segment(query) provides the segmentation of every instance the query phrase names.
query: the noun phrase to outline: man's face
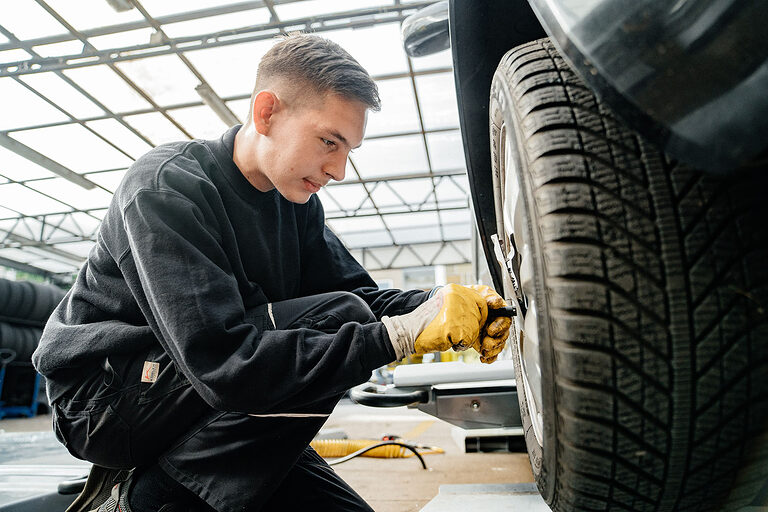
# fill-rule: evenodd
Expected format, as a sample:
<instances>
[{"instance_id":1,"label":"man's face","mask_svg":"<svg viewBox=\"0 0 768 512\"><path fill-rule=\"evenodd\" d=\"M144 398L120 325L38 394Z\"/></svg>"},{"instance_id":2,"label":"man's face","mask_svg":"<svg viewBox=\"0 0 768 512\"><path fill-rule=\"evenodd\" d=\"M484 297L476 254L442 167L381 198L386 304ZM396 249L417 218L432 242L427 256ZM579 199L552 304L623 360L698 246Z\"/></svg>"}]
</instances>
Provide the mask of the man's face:
<instances>
[{"instance_id":1,"label":"man's face","mask_svg":"<svg viewBox=\"0 0 768 512\"><path fill-rule=\"evenodd\" d=\"M361 144L365 129L367 109L362 102L346 99L334 94L326 94L324 100L318 99L315 104L281 109L272 116L266 151L261 157L259 172L270 181L282 196L292 202L303 204L331 180L341 181L344 177L347 157L350 151Z\"/></svg>"}]
</instances>

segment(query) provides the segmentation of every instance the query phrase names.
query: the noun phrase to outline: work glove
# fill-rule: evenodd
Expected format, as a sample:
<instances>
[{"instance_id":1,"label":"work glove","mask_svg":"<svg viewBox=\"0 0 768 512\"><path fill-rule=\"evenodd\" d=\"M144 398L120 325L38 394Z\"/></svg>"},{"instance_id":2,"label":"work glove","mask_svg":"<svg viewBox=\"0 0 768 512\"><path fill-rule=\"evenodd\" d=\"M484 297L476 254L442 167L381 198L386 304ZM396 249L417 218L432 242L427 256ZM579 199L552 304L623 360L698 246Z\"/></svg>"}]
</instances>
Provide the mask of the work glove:
<instances>
[{"instance_id":1,"label":"work glove","mask_svg":"<svg viewBox=\"0 0 768 512\"><path fill-rule=\"evenodd\" d=\"M487 302L477 290L450 283L436 292L434 296L426 301L409 314L382 318L398 360L408 355L442 351L452 348L459 350L466 349L479 341L482 327L487 321Z\"/></svg>"},{"instance_id":2,"label":"work glove","mask_svg":"<svg viewBox=\"0 0 768 512\"><path fill-rule=\"evenodd\" d=\"M499 316L484 323L479 337L472 346L480 355L481 362L486 363L491 363L496 360L499 353L503 350L512 321L510 317L506 316ZM471 285L467 287L476 291L482 296L486 303L488 309L497 309L509 306L502 297L490 287L483 285Z\"/></svg>"}]
</instances>

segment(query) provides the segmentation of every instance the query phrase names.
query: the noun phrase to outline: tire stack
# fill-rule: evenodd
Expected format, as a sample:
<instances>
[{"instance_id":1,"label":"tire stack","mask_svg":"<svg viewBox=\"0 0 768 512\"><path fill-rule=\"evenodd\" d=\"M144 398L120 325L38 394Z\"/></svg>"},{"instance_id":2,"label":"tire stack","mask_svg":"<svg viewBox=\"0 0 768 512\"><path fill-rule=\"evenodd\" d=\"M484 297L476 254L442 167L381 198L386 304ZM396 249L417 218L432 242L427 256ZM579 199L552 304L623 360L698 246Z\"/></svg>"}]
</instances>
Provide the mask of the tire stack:
<instances>
[{"instance_id":1,"label":"tire stack","mask_svg":"<svg viewBox=\"0 0 768 512\"><path fill-rule=\"evenodd\" d=\"M53 310L65 295L64 291L54 286L22 281L12 281L0 278L0 372L4 369L0 383L0 417L21 415L32 416L36 413L38 399L37 392L40 387L40 379L31 364L31 357L39 342L43 327Z\"/></svg>"}]
</instances>

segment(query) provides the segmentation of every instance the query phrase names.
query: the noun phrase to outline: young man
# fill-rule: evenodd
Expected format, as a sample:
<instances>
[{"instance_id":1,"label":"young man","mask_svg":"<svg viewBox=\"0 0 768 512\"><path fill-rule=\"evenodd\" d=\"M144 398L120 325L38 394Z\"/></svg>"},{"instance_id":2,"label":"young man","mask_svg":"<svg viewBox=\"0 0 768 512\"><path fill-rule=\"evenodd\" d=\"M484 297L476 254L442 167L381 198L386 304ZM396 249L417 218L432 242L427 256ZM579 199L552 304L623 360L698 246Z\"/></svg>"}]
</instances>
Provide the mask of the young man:
<instances>
[{"instance_id":1,"label":"young man","mask_svg":"<svg viewBox=\"0 0 768 512\"><path fill-rule=\"evenodd\" d=\"M318 37L300 34L277 43L261 60L248 121L213 141L198 140L160 146L135 162L116 192L93 248L71 291L50 318L33 361L47 379L55 432L72 454L94 463L86 488L70 510L157 512L204 510L370 510L361 497L345 484L308 445L345 390L368 379L373 369L412 353L475 346L489 363L503 347L510 320L504 318L486 325L488 307L504 307L503 299L486 287L447 286L436 292L381 290L325 226L322 207L315 193L330 180L343 180L348 151L362 143L367 110L380 106L375 83L359 64L336 44Z\"/></svg>"}]
</instances>

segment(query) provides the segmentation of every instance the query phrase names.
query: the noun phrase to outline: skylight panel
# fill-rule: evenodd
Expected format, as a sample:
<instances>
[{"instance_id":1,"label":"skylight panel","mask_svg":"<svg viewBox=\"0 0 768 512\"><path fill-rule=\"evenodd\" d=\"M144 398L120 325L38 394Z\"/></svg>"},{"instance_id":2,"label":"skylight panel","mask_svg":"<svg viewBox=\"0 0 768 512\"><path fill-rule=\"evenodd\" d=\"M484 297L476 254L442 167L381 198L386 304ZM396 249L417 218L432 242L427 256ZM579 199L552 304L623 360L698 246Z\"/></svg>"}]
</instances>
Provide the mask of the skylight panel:
<instances>
[{"instance_id":1,"label":"skylight panel","mask_svg":"<svg viewBox=\"0 0 768 512\"><path fill-rule=\"evenodd\" d=\"M0 118L0 130L6 130L38 124L53 122L64 121L68 119L64 114L11 77L0 78L0 96L3 106Z\"/></svg>"},{"instance_id":2,"label":"skylight panel","mask_svg":"<svg viewBox=\"0 0 768 512\"><path fill-rule=\"evenodd\" d=\"M61 78L52 72L21 76L21 80L29 85L65 110L76 118L83 118L99 116L104 114L104 111Z\"/></svg>"},{"instance_id":3,"label":"skylight panel","mask_svg":"<svg viewBox=\"0 0 768 512\"><path fill-rule=\"evenodd\" d=\"M432 180L427 178L422 179L415 179L395 181L390 181L389 186L409 205L415 208L419 207L424 203L434 203L435 199L431 195L433 191Z\"/></svg>"},{"instance_id":4,"label":"skylight panel","mask_svg":"<svg viewBox=\"0 0 768 512\"><path fill-rule=\"evenodd\" d=\"M219 138L228 127L206 104L202 106L191 107L180 109L174 109L169 111L170 115L176 120L190 133L196 138L209 139L214 139Z\"/></svg>"},{"instance_id":5,"label":"skylight panel","mask_svg":"<svg viewBox=\"0 0 768 512\"><path fill-rule=\"evenodd\" d=\"M327 0L307 0L304 1L275 6L275 10L281 21L287 21L331 13L336 13L386 5L392 5L392 0L334 0L332 3Z\"/></svg>"},{"instance_id":6,"label":"skylight panel","mask_svg":"<svg viewBox=\"0 0 768 512\"><path fill-rule=\"evenodd\" d=\"M132 162L129 158L80 125L70 124L24 131L11 134L17 140L77 173L126 167Z\"/></svg>"},{"instance_id":7,"label":"skylight panel","mask_svg":"<svg viewBox=\"0 0 768 512\"><path fill-rule=\"evenodd\" d=\"M33 57L29 53L24 50L20 49L12 49L8 50L0 51L0 63L7 63L23 61L31 59Z\"/></svg>"},{"instance_id":8,"label":"skylight panel","mask_svg":"<svg viewBox=\"0 0 768 512\"><path fill-rule=\"evenodd\" d=\"M142 4L150 15L154 17L160 17L178 13L201 10L220 6L223 3L219 0L143 0Z\"/></svg>"},{"instance_id":9,"label":"skylight panel","mask_svg":"<svg viewBox=\"0 0 768 512\"><path fill-rule=\"evenodd\" d=\"M446 170L461 169L465 168L464 152L460 132L458 130L449 132L429 133L426 135L429 152L433 170Z\"/></svg>"},{"instance_id":10,"label":"skylight panel","mask_svg":"<svg viewBox=\"0 0 768 512\"><path fill-rule=\"evenodd\" d=\"M135 160L145 153L152 149L152 146L146 142L137 135L115 119L101 119L103 120L89 121L86 125L127 153Z\"/></svg>"},{"instance_id":11,"label":"skylight panel","mask_svg":"<svg viewBox=\"0 0 768 512\"><path fill-rule=\"evenodd\" d=\"M366 217L355 217L340 219L329 219L327 222L334 232L338 234L372 231L385 229L383 222L379 216L368 216Z\"/></svg>"},{"instance_id":12,"label":"skylight panel","mask_svg":"<svg viewBox=\"0 0 768 512\"><path fill-rule=\"evenodd\" d=\"M396 244L404 244L421 243L440 240L442 239L439 227L436 225L434 226L423 226L404 228L393 229L392 232Z\"/></svg>"},{"instance_id":13,"label":"skylight panel","mask_svg":"<svg viewBox=\"0 0 768 512\"><path fill-rule=\"evenodd\" d=\"M34 46L33 49L36 53L43 57L50 57L76 55L82 54L84 43L79 40L71 40L62 42L43 45Z\"/></svg>"},{"instance_id":14,"label":"skylight panel","mask_svg":"<svg viewBox=\"0 0 768 512\"><path fill-rule=\"evenodd\" d=\"M429 75L416 77L416 87L426 130L433 129L459 127L459 120L453 75L449 73L442 73L434 75Z\"/></svg>"},{"instance_id":15,"label":"skylight panel","mask_svg":"<svg viewBox=\"0 0 768 512\"><path fill-rule=\"evenodd\" d=\"M195 87L199 82L186 65L175 55L165 55L160 56L117 63L117 67L141 89L151 97L155 103L161 106L166 106L199 101L200 97L195 91Z\"/></svg>"},{"instance_id":16,"label":"skylight panel","mask_svg":"<svg viewBox=\"0 0 768 512\"><path fill-rule=\"evenodd\" d=\"M350 158L355 162L360 173L363 178L393 176L418 172L426 172L428 168L424 146L420 135L369 140L364 142L362 146L353 153Z\"/></svg>"},{"instance_id":17,"label":"skylight panel","mask_svg":"<svg viewBox=\"0 0 768 512\"><path fill-rule=\"evenodd\" d=\"M46 3L58 13L70 24L76 29L80 31L98 27L109 26L143 19L141 13L136 9L118 12L110 6L106 0L46 0Z\"/></svg>"},{"instance_id":18,"label":"skylight panel","mask_svg":"<svg viewBox=\"0 0 768 512\"><path fill-rule=\"evenodd\" d=\"M111 69L105 65L97 65L67 70L63 72L81 87L109 109L115 113L128 112L152 107L142 97Z\"/></svg>"},{"instance_id":19,"label":"skylight panel","mask_svg":"<svg viewBox=\"0 0 768 512\"><path fill-rule=\"evenodd\" d=\"M15 181L22 181L32 179L55 177L54 173L11 151L3 147L0 147L0 175L4 176Z\"/></svg>"},{"instance_id":20,"label":"skylight panel","mask_svg":"<svg viewBox=\"0 0 768 512\"><path fill-rule=\"evenodd\" d=\"M250 95L255 84L257 66L262 57L277 40L264 40L186 52L186 56L190 61L206 79L210 85L217 93L222 98L240 95Z\"/></svg>"},{"instance_id":21,"label":"skylight panel","mask_svg":"<svg viewBox=\"0 0 768 512\"><path fill-rule=\"evenodd\" d=\"M369 112L366 132L366 136L389 134L418 131L420 128L412 84L409 78L382 80L377 82L382 107L380 112Z\"/></svg>"},{"instance_id":22,"label":"skylight panel","mask_svg":"<svg viewBox=\"0 0 768 512\"><path fill-rule=\"evenodd\" d=\"M406 55L402 45L399 25L395 23L388 23L360 29L347 29L324 32L321 35L338 43L346 50L372 75L379 75L408 72Z\"/></svg>"},{"instance_id":23,"label":"skylight panel","mask_svg":"<svg viewBox=\"0 0 768 512\"><path fill-rule=\"evenodd\" d=\"M162 25L163 30L169 37L176 38L209 34L249 26L268 24L271 16L267 8L254 9L186 21L167 24Z\"/></svg>"},{"instance_id":24,"label":"skylight panel","mask_svg":"<svg viewBox=\"0 0 768 512\"><path fill-rule=\"evenodd\" d=\"M107 207L113 195L97 187L87 190L63 178L53 178L55 179L36 181L28 184L29 187L62 201L79 210L102 207Z\"/></svg>"},{"instance_id":25,"label":"skylight panel","mask_svg":"<svg viewBox=\"0 0 768 512\"><path fill-rule=\"evenodd\" d=\"M154 32L153 28L148 27L146 28L137 29L98 36L91 37L87 40L92 46L98 50L104 50L116 48L125 48L148 44L151 36Z\"/></svg>"},{"instance_id":26,"label":"skylight panel","mask_svg":"<svg viewBox=\"0 0 768 512\"><path fill-rule=\"evenodd\" d=\"M345 211L352 211L360 206L367 197L365 190L362 185L358 184L346 185L341 184L325 187L322 191L331 196L338 202ZM327 205L329 211L338 211L338 206L333 202ZM326 202L323 201L324 208L326 208Z\"/></svg>"},{"instance_id":27,"label":"skylight panel","mask_svg":"<svg viewBox=\"0 0 768 512\"><path fill-rule=\"evenodd\" d=\"M185 140L189 138L160 113L156 112L151 113L127 116L123 119L152 141L156 145Z\"/></svg>"},{"instance_id":28,"label":"skylight panel","mask_svg":"<svg viewBox=\"0 0 768 512\"><path fill-rule=\"evenodd\" d=\"M0 202L4 207L20 213L23 215L36 215L61 212L72 210L61 202L43 195L34 190L18 184L6 184L0 186Z\"/></svg>"},{"instance_id":29,"label":"skylight panel","mask_svg":"<svg viewBox=\"0 0 768 512\"><path fill-rule=\"evenodd\" d=\"M38 38L66 33L68 31L61 24L33 0L5 0L0 3L0 19L4 28L22 40Z\"/></svg>"},{"instance_id":30,"label":"skylight panel","mask_svg":"<svg viewBox=\"0 0 768 512\"><path fill-rule=\"evenodd\" d=\"M452 54L450 48L433 54L421 57L414 57L411 59L414 70L417 71L447 68L452 68L453 64L452 59Z\"/></svg>"}]
</instances>

